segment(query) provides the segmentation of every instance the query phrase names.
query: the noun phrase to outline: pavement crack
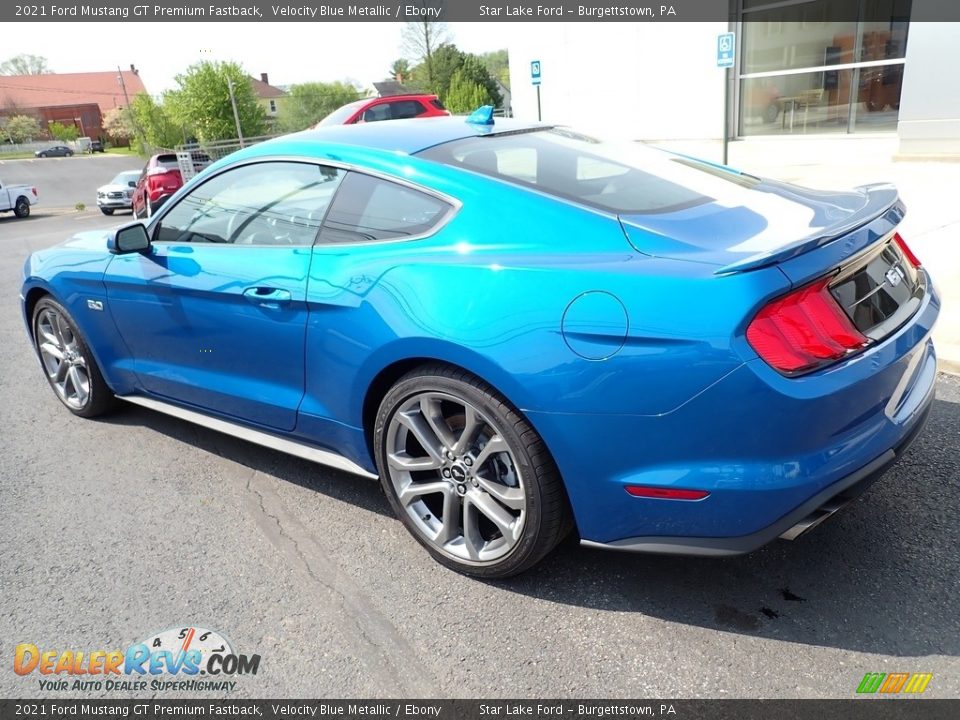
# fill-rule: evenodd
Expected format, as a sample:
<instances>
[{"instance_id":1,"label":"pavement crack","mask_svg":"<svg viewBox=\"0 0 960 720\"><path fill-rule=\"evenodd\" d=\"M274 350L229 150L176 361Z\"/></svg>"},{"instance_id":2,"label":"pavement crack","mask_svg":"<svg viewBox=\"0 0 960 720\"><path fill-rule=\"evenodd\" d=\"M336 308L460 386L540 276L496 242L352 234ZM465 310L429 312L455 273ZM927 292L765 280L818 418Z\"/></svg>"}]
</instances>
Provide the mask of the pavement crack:
<instances>
[{"instance_id":1,"label":"pavement crack","mask_svg":"<svg viewBox=\"0 0 960 720\"><path fill-rule=\"evenodd\" d=\"M400 634L390 620L376 609L363 591L326 556L307 530L294 517L283 510L282 501L265 483L270 480L257 470L252 470L245 483L250 509L258 526L272 544L313 583L323 589L329 598L334 613L349 622L350 631L344 623L337 623L349 640L357 640L349 646L360 652L362 661L380 682L393 687L397 693L415 696L430 696L436 694L437 685L432 679L432 674L415 659L417 653Z\"/></svg>"}]
</instances>

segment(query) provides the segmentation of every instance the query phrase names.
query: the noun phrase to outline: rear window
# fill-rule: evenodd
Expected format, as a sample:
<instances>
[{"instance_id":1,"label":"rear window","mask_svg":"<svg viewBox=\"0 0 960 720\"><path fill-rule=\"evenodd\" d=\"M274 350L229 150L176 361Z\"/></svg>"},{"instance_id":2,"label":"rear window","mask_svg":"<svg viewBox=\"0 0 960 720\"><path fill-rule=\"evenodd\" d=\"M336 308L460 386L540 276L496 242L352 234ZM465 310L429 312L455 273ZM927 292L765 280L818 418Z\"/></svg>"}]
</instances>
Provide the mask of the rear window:
<instances>
[{"instance_id":1,"label":"rear window","mask_svg":"<svg viewBox=\"0 0 960 720\"><path fill-rule=\"evenodd\" d=\"M163 155L158 155L156 159L156 165L168 169L178 169L179 167L176 154L165 154Z\"/></svg>"},{"instance_id":2,"label":"rear window","mask_svg":"<svg viewBox=\"0 0 960 720\"><path fill-rule=\"evenodd\" d=\"M636 142L608 143L564 129L554 128L542 130L473 137L436 146L418 153L423 157L534 188L543 192L617 214L629 215L672 212L728 197L733 187L753 187L759 179L720 168L703 162L653 149Z\"/></svg>"},{"instance_id":3,"label":"rear window","mask_svg":"<svg viewBox=\"0 0 960 720\"><path fill-rule=\"evenodd\" d=\"M438 99L434 98L429 101L434 108L438 110L445 111L446 109L442 102Z\"/></svg>"}]
</instances>

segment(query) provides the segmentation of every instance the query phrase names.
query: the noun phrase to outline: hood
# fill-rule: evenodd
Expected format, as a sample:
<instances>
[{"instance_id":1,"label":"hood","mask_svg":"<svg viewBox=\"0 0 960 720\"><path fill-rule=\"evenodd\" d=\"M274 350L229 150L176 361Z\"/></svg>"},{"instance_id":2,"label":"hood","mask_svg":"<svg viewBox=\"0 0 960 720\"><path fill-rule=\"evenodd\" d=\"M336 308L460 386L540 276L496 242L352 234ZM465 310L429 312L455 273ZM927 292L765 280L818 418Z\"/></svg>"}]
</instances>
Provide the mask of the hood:
<instances>
[{"instance_id":1,"label":"hood","mask_svg":"<svg viewBox=\"0 0 960 720\"><path fill-rule=\"evenodd\" d=\"M107 184L97 188L97 192L100 193L116 192L118 191L123 192L128 191L132 192L135 188L119 184Z\"/></svg>"},{"instance_id":2,"label":"hood","mask_svg":"<svg viewBox=\"0 0 960 720\"><path fill-rule=\"evenodd\" d=\"M671 212L619 216L628 240L638 251L649 255L716 265L724 272L744 271L777 263L828 243L881 215L898 202L897 190L888 184L865 186L847 192L821 191L772 180L761 180L751 187L736 187L722 198L709 198L700 204Z\"/></svg>"}]
</instances>

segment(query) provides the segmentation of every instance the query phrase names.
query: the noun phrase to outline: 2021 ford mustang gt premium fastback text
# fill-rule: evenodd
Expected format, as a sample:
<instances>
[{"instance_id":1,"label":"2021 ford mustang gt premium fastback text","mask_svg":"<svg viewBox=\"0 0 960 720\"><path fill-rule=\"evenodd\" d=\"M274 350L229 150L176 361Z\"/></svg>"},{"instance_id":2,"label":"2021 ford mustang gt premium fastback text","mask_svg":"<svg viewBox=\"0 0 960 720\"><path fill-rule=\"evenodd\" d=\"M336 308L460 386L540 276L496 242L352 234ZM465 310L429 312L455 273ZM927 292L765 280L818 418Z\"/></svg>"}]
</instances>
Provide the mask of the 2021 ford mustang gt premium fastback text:
<instances>
[{"instance_id":1,"label":"2021 ford mustang gt premium fastback text","mask_svg":"<svg viewBox=\"0 0 960 720\"><path fill-rule=\"evenodd\" d=\"M897 231L905 210L892 186L875 184L847 192L818 192L632 144L604 143L562 128L498 120L496 124L439 118L320 129L256 145L217 162L175 194L148 222L79 235L30 257L23 272L22 310L45 375L59 399L75 414L89 418L107 411L117 397L370 478L377 478L408 531L438 560L460 572L486 577L508 576L536 564L571 530L592 547L723 556L750 551L778 537L794 538L862 491L901 454L923 425L933 399L936 361L930 335L940 304L929 277Z\"/></svg>"}]
</instances>

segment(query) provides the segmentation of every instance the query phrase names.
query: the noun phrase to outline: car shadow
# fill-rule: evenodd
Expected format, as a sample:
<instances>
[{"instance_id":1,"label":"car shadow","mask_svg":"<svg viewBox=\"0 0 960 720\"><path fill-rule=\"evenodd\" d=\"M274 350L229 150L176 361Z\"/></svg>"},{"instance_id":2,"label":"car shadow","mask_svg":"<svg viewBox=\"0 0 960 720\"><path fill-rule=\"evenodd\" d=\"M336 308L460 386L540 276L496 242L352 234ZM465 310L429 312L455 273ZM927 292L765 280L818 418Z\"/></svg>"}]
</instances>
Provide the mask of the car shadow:
<instances>
[{"instance_id":1,"label":"car shadow","mask_svg":"<svg viewBox=\"0 0 960 720\"><path fill-rule=\"evenodd\" d=\"M582 548L573 534L537 567L517 577L489 583L494 587L553 603L605 611L642 614L705 629L804 644L897 656L960 655L960 603L956 594L960 577L960 489L957 482L960 475L960 404L936 400L927 427L904 457L861 498L812 532L792 542L777 541L749 555L716 559L631 554ZM131 406L107 420L114 424L143 426L284 480L383 515L393 516L378 484L336 471L135 406Z\"/></svg>"}]
</instances>

